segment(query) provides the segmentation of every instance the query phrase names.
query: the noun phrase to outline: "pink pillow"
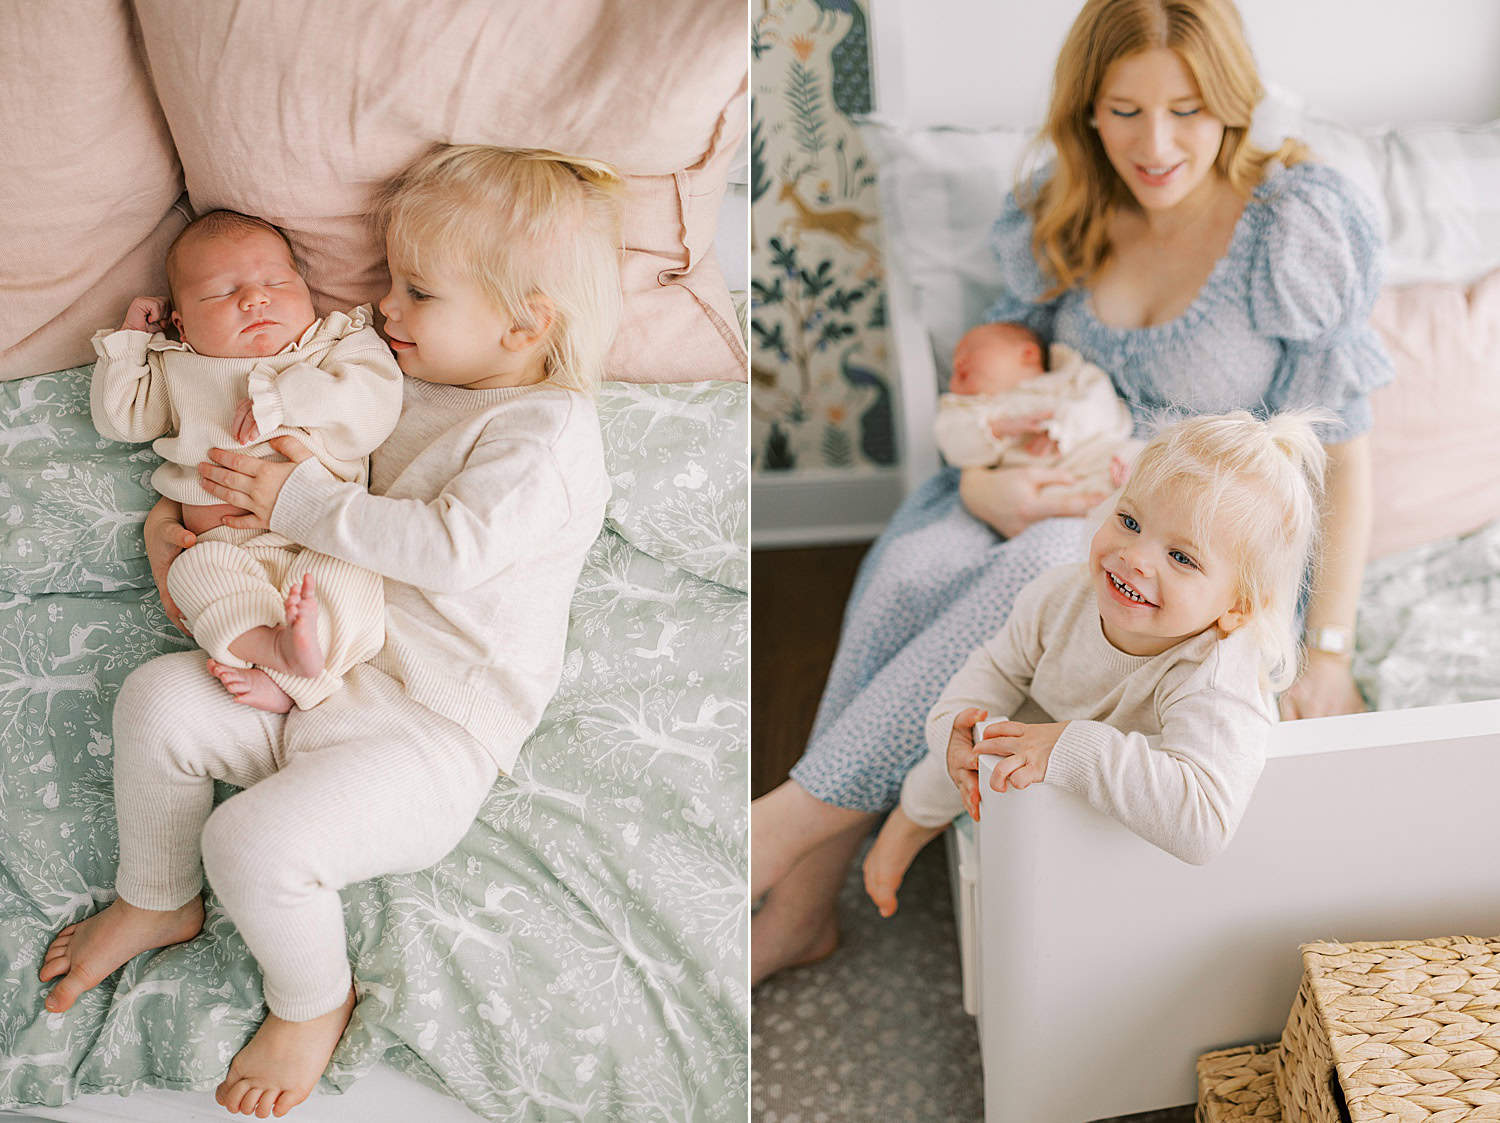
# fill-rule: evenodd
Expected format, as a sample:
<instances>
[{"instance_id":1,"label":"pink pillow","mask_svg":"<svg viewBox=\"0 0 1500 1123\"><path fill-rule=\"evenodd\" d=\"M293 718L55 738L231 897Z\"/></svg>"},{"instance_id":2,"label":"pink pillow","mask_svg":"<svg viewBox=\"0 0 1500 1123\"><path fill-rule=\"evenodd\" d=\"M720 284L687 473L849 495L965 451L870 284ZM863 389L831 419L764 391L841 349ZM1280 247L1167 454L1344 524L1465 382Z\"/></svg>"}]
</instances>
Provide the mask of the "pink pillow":
<instances>
[{"instance_id":1,"label":"pink pillow","mask_svg":"<svg viewBox=\"0 0 1500 1123\"><path fill-rule=\"evenodd\" d=\"M745 129L747 86L744 10L740 5L683 0L571 0L564 4L513 0L425 0L420 4L374 6L359 0L266 0L254 5L183 4L174 0L136 0L149 65L197 213L221 206L259 215L285 228L303 261L319 312L377 300L388 284L382 253L364 219L373 189L435 141L549 148L608 160L628 176L625 241L626 321L608 362L609 376L634 381L744 379L746 357L730 297L710 248L729 163Z\"/></svg>"},{"instance_id":2,"label":"pink pillow","mask_svg":"<svg viewBox=\"0 0 1500 1123\"><path fill-rule=\"evenodd\" d=\"M0 380L21 377L93 361L89 337L97 327L118 326L133 295L165 291L163 259L168 243L186 222L172 207L183 191L182 173L132 30L131 12L125 0L80 0L68 3L17 3L9 5L0 49L0 247Z\"/></svg>"},{"instance_id":3,"label":"pink pillow","mask_svg":"<svg viewBox=\"0 0 1500 1123\"><path fill-rule=\"evenodd\" d=\"M1370 556L1378 557L1454 534L1469 532L1500 516L1500 456L1496 456L1496 435L1500 430L1500 274L1496 271L1467 291L1460 285L1426 284L1384 290L1371 317L1396 366L1396 380L1371 396L1375 419L1372 438L1375 514Z\"/></svg>"}]
</instances>

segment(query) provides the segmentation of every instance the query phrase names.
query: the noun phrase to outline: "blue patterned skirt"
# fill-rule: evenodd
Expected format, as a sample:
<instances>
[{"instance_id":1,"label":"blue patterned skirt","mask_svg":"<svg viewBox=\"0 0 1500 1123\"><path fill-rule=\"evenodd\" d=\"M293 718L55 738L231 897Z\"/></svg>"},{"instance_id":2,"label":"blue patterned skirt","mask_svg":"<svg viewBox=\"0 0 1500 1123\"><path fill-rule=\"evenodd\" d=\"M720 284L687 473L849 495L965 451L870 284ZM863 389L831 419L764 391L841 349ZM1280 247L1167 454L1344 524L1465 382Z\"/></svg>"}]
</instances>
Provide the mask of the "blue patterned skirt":
<instances>
[{"instance_id":1,"label":"blue patterned skirt","mask_svg":"<svg viewBox=\"0 0 1500 1123\"><path fill-rule=\"evenodd\" d=\"M791 777L819 800L856 810L879 812L896 805L904 777L926 751L925 720L930 709L971 652L1005 623L1018 590L1049 567L1085 558L1087 539L1082 518L1045 519L1008 541L965 511L958 498L959 472L945 468L906 499L864 559L847 606L840 641L806 752L792 770Z\"/></svg>"}]
</instances>

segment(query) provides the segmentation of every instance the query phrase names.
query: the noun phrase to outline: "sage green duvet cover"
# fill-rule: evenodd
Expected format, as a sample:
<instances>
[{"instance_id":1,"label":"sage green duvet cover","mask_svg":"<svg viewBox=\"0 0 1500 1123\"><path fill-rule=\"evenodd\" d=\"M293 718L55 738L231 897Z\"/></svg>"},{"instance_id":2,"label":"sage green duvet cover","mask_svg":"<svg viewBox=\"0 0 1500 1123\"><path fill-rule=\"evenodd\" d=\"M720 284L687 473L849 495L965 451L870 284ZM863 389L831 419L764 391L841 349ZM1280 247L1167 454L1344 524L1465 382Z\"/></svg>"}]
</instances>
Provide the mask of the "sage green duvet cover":
<instances>
[{"instance_id":1,"label":"sage green duvet cover","mask_svg":"<svg viewBox=\"0 0 1500 1123\"><path fill-rule=\"evenodd\" d=\"M446 1090L487 1119L744 1119L747 1099L747 604L746 386L704 382L685 386L606 385L599 398L614 496L574 597L563 683L511 777L499 780L461 846L431 870L359 883L342 894L360 1003L324 1083L340 1089L381 1060ZM155 498L147 483L157 460L149 448L104 441L89 423L87 367L0 385L0 1106L62 1103L84 1092L212 1088L264 1015L258 970L210 891L206 930L191 942L138 957L63 1015L46 1012L36 972L53 933L111 900L117 843L111 787L111 706L122 679L146 658L191 646L162 615L144 556L139 524Z\"/></svg>"}]
</instances>

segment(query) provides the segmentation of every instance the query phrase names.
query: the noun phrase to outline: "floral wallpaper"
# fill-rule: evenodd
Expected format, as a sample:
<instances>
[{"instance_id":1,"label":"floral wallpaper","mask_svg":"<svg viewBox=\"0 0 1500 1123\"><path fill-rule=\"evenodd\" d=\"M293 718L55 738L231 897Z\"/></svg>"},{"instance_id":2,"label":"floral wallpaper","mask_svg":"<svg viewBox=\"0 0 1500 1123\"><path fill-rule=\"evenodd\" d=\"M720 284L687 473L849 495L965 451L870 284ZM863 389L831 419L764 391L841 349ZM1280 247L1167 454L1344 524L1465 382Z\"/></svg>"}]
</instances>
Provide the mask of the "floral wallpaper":
<instances>
[{"instance_id":1,"label":"floral wallpaper","mask_svg":"<svg viewBox=\"0 0 1500 1123\"><path fill-rule=\"evenodd\" d=\"M896 454L882 278L876 176L850 117L872 110L867 13L860 0L755 0L752 46L751 200L752 459L758 474L815 469L855 469L895 465Z\"/></svg>"}]
</instances>

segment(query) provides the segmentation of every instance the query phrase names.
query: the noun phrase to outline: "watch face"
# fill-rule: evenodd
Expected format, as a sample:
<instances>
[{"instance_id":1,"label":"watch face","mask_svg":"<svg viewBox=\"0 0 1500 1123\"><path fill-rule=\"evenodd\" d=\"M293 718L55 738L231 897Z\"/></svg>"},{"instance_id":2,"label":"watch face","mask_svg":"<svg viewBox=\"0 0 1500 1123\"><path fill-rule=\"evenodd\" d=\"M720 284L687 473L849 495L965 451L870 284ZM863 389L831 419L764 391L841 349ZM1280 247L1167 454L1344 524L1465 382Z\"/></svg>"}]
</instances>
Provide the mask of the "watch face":
<instances>
[{"instance_id":1,"label":"watch face","mask_svg":"<svg viewBox=\"0 0 1500 1123\"><path fill-rule=\"evenodd\" d=\"M1347 654L1352 648L1352 635L1349 629L1333 627L1315 629L1309 636L1309 646L1314 649L1332 654Z\"/></svg>"}]
</instances>

